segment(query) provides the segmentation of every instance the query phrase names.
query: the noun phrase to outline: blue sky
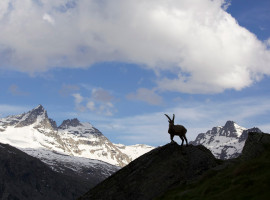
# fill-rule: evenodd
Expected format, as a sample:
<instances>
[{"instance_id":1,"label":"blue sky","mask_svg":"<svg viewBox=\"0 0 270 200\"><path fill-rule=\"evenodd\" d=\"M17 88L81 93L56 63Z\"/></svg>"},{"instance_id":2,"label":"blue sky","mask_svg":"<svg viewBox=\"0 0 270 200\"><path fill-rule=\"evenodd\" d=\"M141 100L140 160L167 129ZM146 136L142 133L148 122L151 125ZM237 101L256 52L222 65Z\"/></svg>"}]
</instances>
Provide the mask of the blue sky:
<instances>
[{"instance_id":1,"label":"blue sky","mask_svg":"<svg viewBox=\"0 0 270 200\"><path fill-rule=\"evenodd\" d=\"M232 120L247 128L257 126L266 132L270 132L270 91L270 1L234 0L230 1L216 0L174 0L166 1L160 0L150 1L118 0L117 3L107 0L102 1L70 0L9 0L0 2L0 117L25 112L41 104L45 107L50 118L54 119L59 126L63 120L76 117L81 121L90 122L112 141L116 143L132 144L143 143L151 145L161 145L169 142L168 123L164 113L171 115L176 114L175 122L186 126L188 130L188 139L193 140L198 134L218 125L224 125L227 120Z\"/></svg>"}]
</instances>

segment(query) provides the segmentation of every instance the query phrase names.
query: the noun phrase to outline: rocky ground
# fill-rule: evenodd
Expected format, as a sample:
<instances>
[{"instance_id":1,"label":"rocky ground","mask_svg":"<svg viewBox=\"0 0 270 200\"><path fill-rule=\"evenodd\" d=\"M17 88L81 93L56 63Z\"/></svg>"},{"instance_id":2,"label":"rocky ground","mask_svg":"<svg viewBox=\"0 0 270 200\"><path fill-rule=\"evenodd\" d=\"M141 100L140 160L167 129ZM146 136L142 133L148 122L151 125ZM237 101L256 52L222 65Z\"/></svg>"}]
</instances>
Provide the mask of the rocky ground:
<instances>
[{"instance_id":1,"label":"rocky ground","mask_svg":"<svg viewBox=\"0 0 270 200\"><path fill-rule=\"evenodd\" d=\"M114 199L123 200L130 199L128 200L138 199L142 200L147 199L151 199L154 197L163 193L175 185L180 184L184 184L194 179L202 174L206 171L218 165L219 163L207 148L201 145L197 146L190 145L181 147L176 143L171 143L155 149L132 162L127 166L122 169L88 192L84 196L80 198L81 200L88 199L108 199L106 200Z\"/></svg>"}]
</instances>

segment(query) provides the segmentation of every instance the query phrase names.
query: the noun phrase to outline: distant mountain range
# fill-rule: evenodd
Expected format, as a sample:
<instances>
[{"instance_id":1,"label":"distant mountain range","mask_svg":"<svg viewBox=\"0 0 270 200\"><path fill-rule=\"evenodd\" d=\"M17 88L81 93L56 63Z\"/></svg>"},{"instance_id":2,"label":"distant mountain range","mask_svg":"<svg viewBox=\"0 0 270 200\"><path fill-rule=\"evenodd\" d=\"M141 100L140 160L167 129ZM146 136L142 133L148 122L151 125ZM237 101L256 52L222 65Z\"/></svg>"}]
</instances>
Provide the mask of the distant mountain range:
<instances>
[{"instance_id":1,"label":"distant mountain range","mask_svg":"<svg viewBox=\"0 0 270 200\"><path fill-rule=\"evenodd\" d=\"M116 171L144 153L153 149L154 147L143 145L135 145L127 146L119 144L114 144L107 139L101 132L89 123L83 123L76 119L72 119L64 120L62 124L57 127L56 122L48 117L47 112L42 105L40 105L30 111L19 115L10 116L0 119L0 142L8 144L18 148L24 152L43 161L55 171L62 173L68 173L76 176L78 175L87 180L89 179L93 180L97 183L109 176Z\"/></svg>"},{"instance_id":2,"label":"distant mountain range","mask_svg":"<svg viewBox=\"0 0 270 200\"><path fill-rule=\"evenodd\" d=\"M226 159L234 158L238 157L241 153L243 148L249 132L262 132L259 128L253 127L255 128L245 128L240 126L234 122L232 121L227 121L224 126L220 126L214 127L210 130L209 130L205 133L201 133L197 136L195 140L190 142L190 144L197 145L203 145L210 150L216 158L225 160Z\"/></svg>"}]
</instances>

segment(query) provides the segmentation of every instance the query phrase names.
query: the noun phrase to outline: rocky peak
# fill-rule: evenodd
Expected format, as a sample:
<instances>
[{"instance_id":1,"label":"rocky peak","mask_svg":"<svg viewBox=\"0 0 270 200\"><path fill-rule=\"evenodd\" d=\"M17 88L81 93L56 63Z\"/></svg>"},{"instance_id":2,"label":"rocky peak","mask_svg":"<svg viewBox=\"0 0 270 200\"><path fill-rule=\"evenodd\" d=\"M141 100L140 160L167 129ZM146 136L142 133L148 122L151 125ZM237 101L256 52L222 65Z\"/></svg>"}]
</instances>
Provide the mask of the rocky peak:
<instances>
[{"instance_id":1,"label":"rocky peak","mask_svg":"<svg viewBox=\"0 0 270 200\"><path fill-rule=\"evenodd\" d=\"M62 129L66 129L70 127L75 127L80 126L82 125L78 119L76 118L72 119L70 119L64 120L60 126L57 128Z\"/></svg>"},{"instance_id":2,"label":"rocky peak","mask_svg":"<svg viewBox=\"0 0 270 200\"><path fill-rule=\"evenodd\" d=\"M56 123L53 119L49 118L49 121L51 125L54 130L58 130L56 129L58 128Z\"/></svg>"},{"instance_id":3,"label":"rocky peak","mask_svg":"<svg viewBox=\"0 0 270 200\"><path fill-rule=\"evenodd\" d=\"M246 130L246 129L240 126L233 121L230 121L230 120L226 122L224 126L213 127L212 130L206 132L208 133L205 134L216 136L218 135L221 136L236 138L239 138L243 131Z\"/></svg>"},{"instance_id":4,"label":"rocky peak","mask_svg":"<svg viewBox=\"0 0 270 200\"><path fill-rule=\"evenodd\" d=\"M234 121L230 121L230 120L226 122L223 128L226 130L235 130L236 129L235 126L236 123Z\"/></svg>"},{"instance_id":5,"label":"rocky peak","mask_svg":"<svg viewBox=\"0 0 270 200\"><path fill-rule=\"evenodd\" d=\"M245 128L240 126L233 121L230 121L230 120L226 122L224 126L220 126L214 127L210 130L209 130L205 133L200 133L197 137L194 142L189 142L194 145L203 144L205 145L215 141L215 137L217 137L221 136L225 138L233 138L237 139L242 136L243 131L248 130ZM246 140L246 137L245 138Z\"/></svg>"},{"instance_id":6,"label":"rocky peak","mask_svg":"<svg viewBox=\"0 0 270 200\"><path fill-rule=\"evenodd\" d=\"M43 121L45 120L48 121L48 117L47 112L42 105L40 105L30 111L23 115L20 122L15 126L17 127L21 127L30 125L36 122L39 116L40 118L40 120Z\"/></svg>"},{"instance_id":7,"label":"rocky peak","mask_svg":"<svg viewBox=\"0 0 270 200\"><path fill-rule=\"evenodd\" d=\"M46 114L46 111L42 105L38 105L38 106L30 111L31 113L37 115L41 115L45 112Z\"/></svg>"},{"instance_id":8,"label":"rocky peak","mask_svg":"<svg viewBox=\"0 0 270 200\"><path fill-rule=\"evenodd\" d=\"M205 146L210 149L215 156L220 159L225 159L234 158L238 157L241 153L249 132L261 132L261 130L255 127L250 129L245 128L240 126L234 122L232 121L227 121L224 126L215 127L211 130L204 133L199 134L194 141L189 142L194 145L199 145L201 144Z\"/></svg>"},{"instance_id":9,"label":"rocky peak","mask_svg":"<svg viewBox=\"0 0 270 200\"><path fill-rule=\"evenodd\" d=\"M268 148L269 148L270 140L270 134L264 133L260 131L261 132L249 132L247 133L247 137L244 148L243 149L242 154L239 159L246 160L258 157L259 156Z\"/></svg>"},{"instance_id":10,"label":"rocky peak","mask_svg":"<svg viewBox=\"0 0 270 200\"><path fill-rule=\"evenodd\" d=\"M224 127L223 126L223 130L220 134L220 135L230 137L237 137L236 131L237 133L236 127L236 123L232 121L227 121Z\"/></svg>"}]
</instances>

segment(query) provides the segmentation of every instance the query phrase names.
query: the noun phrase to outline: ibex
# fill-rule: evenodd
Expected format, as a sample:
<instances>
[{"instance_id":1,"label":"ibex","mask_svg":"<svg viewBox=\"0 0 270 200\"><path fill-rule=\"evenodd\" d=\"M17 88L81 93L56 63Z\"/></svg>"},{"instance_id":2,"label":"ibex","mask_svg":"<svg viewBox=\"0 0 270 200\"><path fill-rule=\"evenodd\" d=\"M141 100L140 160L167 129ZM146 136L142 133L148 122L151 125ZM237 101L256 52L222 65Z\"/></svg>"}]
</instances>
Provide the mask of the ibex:
<instances>
[{"instance_id":1,"label":"ibex","mask_svg":"<svg viewBox=\"0 0 270 200\"><path fill-rule=\"evenodd\" d=\"M169 121L169 127L168 132L170 135L171 142L176 142L173 139L175 135L177 135L181 138L182 142L181 146L183 146L184 140L186 141L186 145L188 146L188 142L186 136L185 137L187 130L184 126L180 125L174 125L174 120L175 116L173 113L173 119L171 119L166 113L165 116L169 119L168 123Z\"/></svg>"}]
</instances>

